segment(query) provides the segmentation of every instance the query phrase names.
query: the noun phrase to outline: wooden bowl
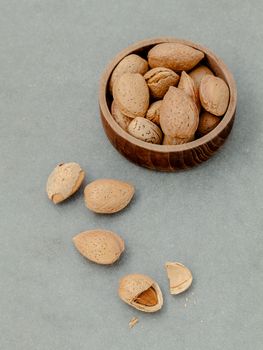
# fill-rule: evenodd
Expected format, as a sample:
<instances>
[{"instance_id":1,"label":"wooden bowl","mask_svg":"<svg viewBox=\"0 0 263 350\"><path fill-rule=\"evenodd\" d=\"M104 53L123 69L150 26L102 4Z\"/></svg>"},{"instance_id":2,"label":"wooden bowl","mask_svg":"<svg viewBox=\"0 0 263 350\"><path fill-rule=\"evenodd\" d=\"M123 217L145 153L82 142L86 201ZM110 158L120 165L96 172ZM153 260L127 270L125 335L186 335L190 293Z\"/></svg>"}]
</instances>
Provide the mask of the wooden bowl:
<instances>
[{"instance_id":1,"label":"wooden bowl","mask_svg":"<svg viewBox=\"0 0 263 350\"><path fill-rule=\"evenodd\" d=\"M233 124L235 115L237 100L237 92L235 82L232 75L224 63L208 49L202 46L189 41L172 38L156 38L142 41L141 41L130 46L118 54L108 66L102 76L100 83L99 102L101 118L105 132L113 146L124 156L131 161L141 166L156 170L171 172L182 169L187 169L199 164L209 159L225 141L231 131ZM143 57L146 57L148 50L155 45L163 42L174 42L186 44L205 53L205 61L215 74L225 80L229 87L230 91L230 99L228 108L223 118L216 128L206 135L198 139L188 143L180 145L159 145L147 143L137 139L127 133L116 123L111 114L110 109L112 98L108 90L108 83L112 72L117 64L126 56L132 53L137 53Z\"/></svg>"}]
</instances>

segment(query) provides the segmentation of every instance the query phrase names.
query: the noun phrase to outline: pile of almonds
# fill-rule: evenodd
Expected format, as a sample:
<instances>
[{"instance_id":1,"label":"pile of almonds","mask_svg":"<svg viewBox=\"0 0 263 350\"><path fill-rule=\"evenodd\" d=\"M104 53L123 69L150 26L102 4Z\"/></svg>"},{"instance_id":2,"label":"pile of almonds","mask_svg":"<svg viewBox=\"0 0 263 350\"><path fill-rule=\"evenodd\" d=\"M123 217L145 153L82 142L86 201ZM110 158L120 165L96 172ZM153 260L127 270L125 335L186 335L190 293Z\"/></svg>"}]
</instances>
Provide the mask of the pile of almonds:
<instances>
[{"instance_id":1,"label":"pile of almonds","mask_svg":"<svg viewBox=\"0 0 263 350\"><path fill-rule=\"evenodd\" d=\"M135 192L133 185L122 181L111 179L98 179L85 186L84 193L85 203L88 209L99 214L113 214L123 209L129 204L133 197ZM73 238L73 242L79 253L92 262L103 265L107 265L115 263L120 257L125 249L125 242L119 235L111 231L99 229L94 229L80 233ZM150 277L142 274L135 273L124 276L120 281L119 286L119 296L124 302L137 309L146 312L154 312L160 310L163 304L163 298L161 290L157 282ZM49 199L56 204L62 202L71 196L79 189L83 182L85 177L85 173L78 163L70 162L72 163L62 163L56 166L49 176L47 182L46 189ZM190 270L182 264L175 262L167 262L165 266L170 284L170 294L178 294L183 292L189 288L192 282L192 275ZM130 323L130 327L134 326L138 320L133 318Z\"/></svg>"},{"instance_id":2,"label":"pile of almonds","mask_svg":"<svg viewBox=\"0 0 263 350\"><path fill-rule=\"evenodd\" d=\"M153 144L174 145L183 144L194 140L207 134L217 126L227 109L229 101L229 89L224 80L215 76L211 69L205 65L205 56L203 52L186 45L178 43L161 43L151 48L148 52L148 61L136 54L130 54L120 61L112 73L109 83L109 90L113 97L111 108L111 114L120 127L136 138Z\"/></svg>"}]
</instances>

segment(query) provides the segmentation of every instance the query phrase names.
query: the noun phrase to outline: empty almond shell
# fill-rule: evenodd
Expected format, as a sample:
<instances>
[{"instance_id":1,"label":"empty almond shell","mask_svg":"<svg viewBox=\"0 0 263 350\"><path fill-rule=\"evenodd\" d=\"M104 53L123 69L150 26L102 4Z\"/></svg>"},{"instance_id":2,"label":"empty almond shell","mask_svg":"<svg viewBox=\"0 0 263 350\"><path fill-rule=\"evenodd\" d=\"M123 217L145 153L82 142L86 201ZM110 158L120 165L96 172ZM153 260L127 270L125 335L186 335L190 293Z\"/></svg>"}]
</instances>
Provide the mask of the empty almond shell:
<instances>
[{"instance_id":1,"label":"empty almond shell","mask_svg":"<svg viewBox=\"0 0 263 350\"><path fill-rule=\"evenodd\" d=\"M127 206L131 200L134 194L134 187L130 184L122 181L111 179L99 179L92 182L85 187L84 194L86 206L92 211L97 213L106 214L111 214L117 212L121 210Z\"/></svg>"},{"instance_id":2,"label":"empty almond shell","mask_svg":"<svg viewBox=\"0 0 263 350\"><path fill-rule=\"evenodd\" d=\"M141 274L131 274L127 275L120 280L119 287L119 296L124 302L137 309L144 312L155 312L161 309L163 302L163 298L161 290L157 283L153 279L148 276Z\"/></svg>"},{"instance_id":3,"label":"empty almond shell","mask_svg":"<svg viewBox=\"0 0 263 350\"><path fill-rule=\"evenodd\" d=\"M47 182L46 189L48 196L48 198L56 204L62 202L76 192L79 188L84 180L85 174L84 172L78 164L74 162L68 163L62 163L56 166L49 176Z\"/></svg>"},{"instance_id":4,"label":"empty almond shell","mask_svg":"<svg viewBox=\"0 0 263 350\"><path fill-rule=\"evenodd\" d=\"M125 249L125 245L123 240L120 236L113 232L105 230L98 230L91 230L83 232L77 235L73 238L73 242L78 251L86 258L98 264L104 264L102 265L112 264L119 259L120 256Z\"/></svg>"},{"instance_id":5,"label":"empty almond shell","mask_svg":"<svg viewBox=\"0 0 263 350\"><path fill-rule=\"evenodd\" d=\"M173 294L179 294L187 290L191 285L193 280L191 271L185 266L183 264L176 262L167 262L165 266L166 268L167 273L170 285L170 293Z\"/></svg>"}]
</instances>

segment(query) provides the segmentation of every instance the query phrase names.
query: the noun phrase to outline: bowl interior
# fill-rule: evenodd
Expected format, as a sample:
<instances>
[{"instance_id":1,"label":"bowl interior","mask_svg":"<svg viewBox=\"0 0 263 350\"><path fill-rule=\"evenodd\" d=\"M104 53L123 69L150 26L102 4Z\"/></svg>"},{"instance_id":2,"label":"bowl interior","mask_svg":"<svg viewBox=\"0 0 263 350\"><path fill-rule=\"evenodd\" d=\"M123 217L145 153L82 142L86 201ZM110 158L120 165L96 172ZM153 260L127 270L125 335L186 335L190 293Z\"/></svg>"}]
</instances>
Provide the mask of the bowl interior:
<instances>
[{"instance_id":1,"label":"bowl interior","mask_svg":"<svg viewBox=\"0 0 263 350\"><path fill-rule=\"evenodd\" d=\"M172 151L180 151L202 145L217 136L225 127L229 123L235 112L236 106L236 86L232 75L222 60L217 57L208 49L200 45L188 41L172 38L158 38L156 39L151 39L140 42L130 46L117 55L108 66L101 80L100 99L100 107L106 119L111 126L118 134L134 144L144 148L163 152ZM213 71L215 75L223 79L228 85L230 92L230 98L228 108L217 127L207 134L191 142L180 145L162 145L150 144L137 139L130 135L119 126L112 116L110 111L113 98L109 91L108 86L111 74L115 67L123 58L132 53L135 53L146 59L148 51L155 45L164 42L175 42L182 43L197 49L205 53L205 57L200 63L206 65Z\"/></svg>"}]
</instances>

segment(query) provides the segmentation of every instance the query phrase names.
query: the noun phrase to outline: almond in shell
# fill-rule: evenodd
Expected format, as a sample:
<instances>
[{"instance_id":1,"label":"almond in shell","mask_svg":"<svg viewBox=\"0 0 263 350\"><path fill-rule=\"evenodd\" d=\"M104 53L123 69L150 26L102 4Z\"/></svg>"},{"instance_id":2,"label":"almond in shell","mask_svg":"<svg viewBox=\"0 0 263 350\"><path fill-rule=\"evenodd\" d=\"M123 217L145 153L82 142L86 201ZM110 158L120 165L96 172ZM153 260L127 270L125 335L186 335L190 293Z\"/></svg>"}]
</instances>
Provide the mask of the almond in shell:
<instances>
[{"instance_id":1,"label":"almond in shell","mask_svg":"<svg viewBox=\"0 0 263 350\"><path fill-rule=\"evenodd\" d=\"M139 73L143 75L147 72L148 68L148 63L146 60L135 54L130 54L121 60L115 68L111 76L109 84L109 88L111 92L113 91L113 87L114 83L122 74L127 73Z\"/></svg>"},{"instance_id":2,"label":"almond in shell","mask_svg":"<svg viewBox=\"0 0 263 350\"><path fill-rule=\"evenodd\" d=\"M178 88L174 87L170 87L168 91L164 97L163 102L160 109L160 124L164 134L170 136L182 139L189 138L193 136L198 126L199 118L199 113L196 105L192 98L188 95L182 90Z\"/></svg>"},{"instance_id":3,"label":"almond in shell","mask_svg":"<svg viewBox=\"0 0 263 350\"><path fill-rule=\"evenodd\" d=\"M124 302L137 309L144 312L155 312L161 309L163 302L163 298L161 290L159 286L153 279L148 276L140 274L131 274L127 275L120 280L119 287L119 296Z\"/></svg>"},{"instance_id":4,"label":"almond in shell","mask_svg":"<svg viewBox=\"0 0 263 350\"><path fill-rule=\"evenodd\" d=\"M218 77L213 76L209 75L206 75L202 78L199 90L200 100L203 108L207 111L217 116L222 116L226 111L228 106L229 100L229 89L227 85L224 80Z\"/></svg>"},{"instance_id":5,"label":"almond in shell","mask_svg":"<svg viewBox=\"0 0 263 350\"><path fill-rule=\"evenodd\" d=\"M160 125L160 107L162 103L162 100L158 100L158 101L153 102L150 106L146 114L146 119L147 119L156 124L156 125Z\"/></svg>"},{"instance_id":6,"label":"almond in shell","mask_svg":"<svg viewBox=\"0 0 263 350\"><path fill-rule=\"evenodd\" d=\"M134 119L133 119L131 123L129 124L128 129L129 134L135 137L136 138L148 143L159 144L162 142L162 132L158 126L156 124L145 118L138 117Z\"/></svg>"},{"instance_id":7,"label":"almond in shell","mask_svg":"<svg viewBox=\"0 0 263 350\"><path fill-rule=\"evenodd\" d=\"M86 258L95 263L104 265L111 264L117 261L124 250L125 246L123 239L115 233L107 230L96 229L83 232L77 235L73 238L73 242L78 251Z\"/></svg>"},{"instance_id":8,"label":"almond in shell","mask_svg":"<svg viewBox=\"0 0 263 350\"><path fill-rule=\"evenodd\" d=\"M120 125L120 127L126 131L127 131L128 126L132 120L132 118L130 118L124 115L119 109L117 105L113 99L113 101L111 107L111 113L116 122Z\"/></svg>"},{"instance_id":9,"label":"almond in shell","mask_svg":"<svg viewBox=\"0 0 263 350\"><path fill-rule=\"evenodd\" d=\"M160 67L164 67L169 68L175 71L187 71L191 69L199 63L204 57L204 53L187 45L182 44L178 43L162 43L153 47L148 53L148 61L151 68Z\"/></svg>"},{"instance_id":10,"label":"almond in shell","mask_svg":"<svg viewBox=\"0 0 263 350\"><path fill-rule=\"evenodd\" d=\"M194 135L188 138L183 138L185 139L173 137L166 135L164 135L163 141L163 145L179 145L187 143L193 141L195 137Z\"/></svg>"},{"instance_id":11,"label":"almond in shell","mask_svg":"<svg viewBox=\"0 0 263 350\"><path fill-rule=\"evenodd\" d=\"M149 90L144 78L141 74L135 73L125 73L118 78L114 85L113 92L113 96L116 103L120 111L125 115L131 118L144 117L146 113L149 106Z\"/></svg>"},{"instance_id":12,"label":"almond in shell","mask_svg":"<svg viewBox=\"0 0 263 350\"><path fill-rule=\"evenodd\" d=\"M206 75L214 75L212 71L206 66L202 65L200 65L200 66L196 68L189 73L190 77L192 78L197 89L198 91L199 89L202 78Z\"/></svg>"},{"instance_id":13,"label":"almond in shell","mask_svg":"<svg viewBox=\"0 0 263 350\"><path fill-rule=\"evenodd\" d=\"M68 163L62 163L56 166L55 168L49 176L47 182L46 189L49 199L53 201L56 204L62 202L76 192L79 188L84 180L85 174L84 172L78 164L74 162Z\"/></svg>"},{"instance_id":14,"label":"almond in shell","mask_svg":"<svg viewBox=\"0 0 263 350\"><path fill-rule=\"evenodd\" d=\"M205 135L211 131L220 123L221 119L218 117L208 112L204 111L205 112L202 112L200 116L198 128L197 130L199 134L204 135Z\"/></svg>"},{"instance_id":15,"label":"almond in shell","mask_svg":"<svg viewBox=\"0 0 263 350\"><path fill-rule=\"evenodd\" d=\"M184 70L181 75L180 82L179 80L178 88L182 90L193 99L196 104L199 112L201 107L200 105L199 94L198 90L195 85L193 80Z\"/></svg>"},{"instance_id":16,"label":"almond in shell","mask_svg":"<svg viewBox=\"0 0 263 350\"><path fill-rule=\"evenodd\" d=\"M122 181L111 179L99 179L92 182L86 186L84 191L85 203L88 209L94 212L104 214L111 214L119 211L123 209L128 205L132 198L134 194L134 187L130 184Z\"/></svg>"},{"instance_id":17,"label":"almond in shell","mask_svg":"<svg viewBox=\"0 0 263 350\"><path fill-rule=\"evenodd\" d=\"M170 69L163 67L158 67L150 70L144 75L144 77L146 81L149 88L151 95L155 98L157 98L162 99L165 94L170 86L176 86L179 80L179 75Z\"/></svg>"}]
</instances>

